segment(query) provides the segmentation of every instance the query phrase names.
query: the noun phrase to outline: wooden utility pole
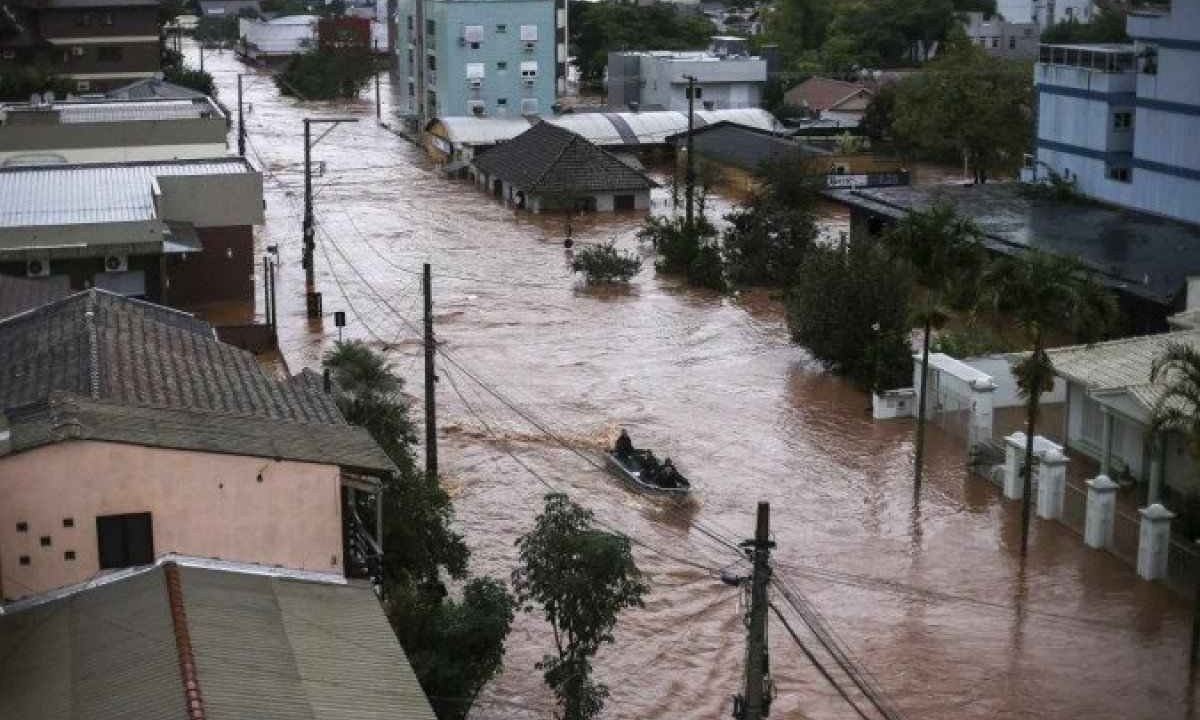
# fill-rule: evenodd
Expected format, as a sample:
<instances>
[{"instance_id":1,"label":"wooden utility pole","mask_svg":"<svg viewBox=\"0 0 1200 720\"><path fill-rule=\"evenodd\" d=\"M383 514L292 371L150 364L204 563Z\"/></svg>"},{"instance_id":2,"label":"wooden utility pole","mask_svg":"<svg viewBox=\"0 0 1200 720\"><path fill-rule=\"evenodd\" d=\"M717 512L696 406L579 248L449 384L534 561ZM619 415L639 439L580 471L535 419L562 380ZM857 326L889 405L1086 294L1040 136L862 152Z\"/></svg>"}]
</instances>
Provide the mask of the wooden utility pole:
<instances>
[{"instance_id":1,"label":"wooden utility pole","mask_svg":"<svg viewBox=\"0 0 1200 720\"><path fill-rule=\"evenodd\" d=\"M240 72L237 76L237 93L238 143L238 155L244 157L245 155L245 140L246 140L244 119L243 106L243 76Z\"/></svg>"},{"instance_id":2,"label":"wooden utility pole","mask_svg":"<svg viewBox=\"0 0 1200 720\"><path fill-rule=\"evenodd\" d=\"M771 574L770 553L775 544L770 540L769 527L769 502L758 502L755 538L742 543L742 547L747 547L753 563L753 574L751 578L751 598L747 658L745 674L745 697L740 720L761 720L769 714L770 699L767 687L767 677L769 669L766 627L769 605L768 590Z\"/></svg>"},{"instance_id":3,"label":"wooden utility pole","mask_svg":"<svg viewBox=\"0 0 1200 720\"><path fill-rule=\"evenodd\" d=\"M694 106L696 77L689 75L683 77L688 81L688 101L687 132L686 139L685 202L685 220L687 229L690 233L694 227L694 189L695 181L693 132L694 128Z\"/></svg>"},{"instance_id":4,"label":"wooden utility pole","mask_svg":"<svg viewBox=\"0 0 1200 720\"><path fill-rule=\"evenodd\" d=\"M431 265L425 262L423 270L424 310L425 392L426 475L429 482L437 482L438 471L436 412L436 390L435 356L436 348L433 326L431 275Z\"/></svg>"}]
</instances>

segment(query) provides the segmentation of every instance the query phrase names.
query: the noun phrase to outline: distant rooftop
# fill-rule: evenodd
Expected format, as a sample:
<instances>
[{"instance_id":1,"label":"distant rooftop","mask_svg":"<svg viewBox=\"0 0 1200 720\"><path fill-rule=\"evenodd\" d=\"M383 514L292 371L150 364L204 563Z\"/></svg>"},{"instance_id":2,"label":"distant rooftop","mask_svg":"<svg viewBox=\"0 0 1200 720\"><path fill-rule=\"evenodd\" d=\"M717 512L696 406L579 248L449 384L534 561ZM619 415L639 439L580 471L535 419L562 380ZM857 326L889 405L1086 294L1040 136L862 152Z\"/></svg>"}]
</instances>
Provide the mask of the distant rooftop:
<instances>
[{"instance_id":1,"label":"distant rooftop","mask_svg":"<svg viewBox=\"0 0 1200 720\"><path fill-rule=\"evenodd\" d=\"M26 103L11 103L0 106L0 117L9 122L19 120L13 115L55 114L58 124L104 123L138 121L158 121L222 117L222 112L206 98L202 96L195 99L136 100L124 101L111 100L98 102L72 101L39 106Z\"/></svg>"},{"instance_id":2,"label":"distant rooftop","mask_svg":"<svg viewBox=\"0 0 1200 720\"><path fill-rule=\"evenodd\" d=\"M825 194L850 206L892 218L899 218L911 211L926 209L939 202L949 202L959 213L974 220L984 232L990 248L1012 255L1031 247L1077 258L1096 271L1102 281L1116 290L1168 307L1186 287L1188 275L1200 275L1200 227L1089 202L1065 203L1031 197L1021 192L1019 183L990 183L979 185L931 185L830 191Z\"/></svg>"},{"instance_id":3,"label":"distant rooftop","mask_svg":"<svg viewBox=\"0 0 1200 720\"><path fill-rule=\"evenodd\" d=\"M146 78L105 92L105 97L112 100L180 99L197 98L207 97L204 93L188 88L155 78Z\"/></svg>"}]
</instances>

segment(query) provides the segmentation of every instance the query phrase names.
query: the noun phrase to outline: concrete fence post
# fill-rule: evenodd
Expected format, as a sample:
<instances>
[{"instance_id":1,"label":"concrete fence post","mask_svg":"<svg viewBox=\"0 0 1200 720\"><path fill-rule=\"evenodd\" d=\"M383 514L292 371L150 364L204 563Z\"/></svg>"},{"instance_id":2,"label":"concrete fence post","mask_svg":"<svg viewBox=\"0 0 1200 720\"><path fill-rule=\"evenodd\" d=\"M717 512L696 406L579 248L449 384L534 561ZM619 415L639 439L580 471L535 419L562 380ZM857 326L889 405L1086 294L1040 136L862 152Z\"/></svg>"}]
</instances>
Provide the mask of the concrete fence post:
<instances>
[{"instance_id":1,"label":"concrete fence post","mask_svg":"<svg viewBox=\"0 0 1200 720\"><path fill-rule=\"evenodd\" d=\"M1137 572L1141 578L1153 581L1167 576L1170 542L1170 522L1176 515L1160 504L1155 503L1138 510L1141 515L1137 563Z\"/></svg>"},{"instance_id":2,"label":"concrete fence post","mask_svg":"<svg viewBox=\"0 0 1200 720\"><path fill-rule=\"evenodd\" d=\"M1112 547L1115 521L1115 494L1119 486L1105 475L1099 475L1086 483L1089 487L1086 514L1084 539L1087 546L1099 549Z\"/></svg>"},{"instance_id":3,"label":"concrete fence post","mask_svg":"<svg viewBox=\"0 0 1200 720\"><path fill-rule=\"evenodd\" d=\"M972 402L970 422L968 432L970 445L972 449L982 444L992 441L994 420L994 397L996 386L990 379L984 380L974 380L969 383L972 390Z\"/></svg>"},{"instance_id":4,"label":"concrete fence post","mask_svg":"<svg viewBox=\"0 0 1200 720\"><path fill-rule=\"evenodd\" d=\"M1021 474L1021 468L1024 462L1025 434L1021 432L1015 432L1005 438L1005 460L1003 478L1003 496L1008 499L1019 499L1023 497L1023 480Z\"/></svg>"},{"instance_id":5,"label":"concrete fence post","mask_svg":"<svg viewBox=\"0 0 1200 720\"><path fill-rule=\"evenodd\" d=\"M1037 499L1036 511L1039 518L1056 520L1061 519L1063 512L1067 467L1069 460L1060 452L1054 449L1045 451L1038 468Z\"/></svg>"}]
</instances>

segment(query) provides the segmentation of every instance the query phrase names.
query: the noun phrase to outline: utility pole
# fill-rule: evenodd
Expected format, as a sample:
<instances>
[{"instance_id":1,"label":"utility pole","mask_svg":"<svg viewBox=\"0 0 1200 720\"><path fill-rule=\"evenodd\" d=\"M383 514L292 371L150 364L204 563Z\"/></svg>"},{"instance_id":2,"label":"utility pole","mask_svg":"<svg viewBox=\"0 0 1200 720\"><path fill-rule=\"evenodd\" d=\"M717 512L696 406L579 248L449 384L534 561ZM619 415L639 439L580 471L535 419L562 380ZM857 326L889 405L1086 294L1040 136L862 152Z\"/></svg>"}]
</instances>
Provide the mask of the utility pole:
<instances>
[{"instance_id":1,"label":"utility pole","mask_svg":"<svg viewBox=\"0 0 1200 720\"><path fill-rule=\"evenodd\" d=\"M358 122L356 118L304 118L304 210L302 230L303 236L303 246L302 265L305 270L307 315L310 319L320 317L322 313L320 293L316 292L314 255L315 249L315 223L313 213L312 177L311 160L311 149L340 123ZM311 127L313 123L331 124L331 128L313 142L311 138Z\"/></svg>"},{"instance_id":2,"label":"utility pole","mask_svg":"<svg viewBox=\"0 0 1200 720\"><path fill-rule=\"evenodd\" d=\"M695 87L696 77L691 75L687 75L683 77L688 81L688 118L686 142L685 199L685 214L686 226L690 233L694 227L694 198L693 200L695 179L693 143Z\"/></svg>"},{"instance_id":3,"label":"utility pole","mask_svg":"<svg viewBox=\"0 0 1200 720\"><path fill-rule=\"evenodd\" d=\"M753 562L753 574L751 578L751 598L747 658L745 674L745 696L740 720L761 720L769 714L770 699L766 680L769 670L766 630L767 616L769 607L768 590L771 574L770 553L775 544L770 540L769 527L769 503L759 501L757 508L757 517L755 538L741 543Z\"/></svg>"},{"instance_id":4,"label":"utility pole","mask_svg":"<svg viewBox=\"0 0 1200 720\"><path fill-rule=\"evenodd\" d=\"M199 66L200 72L205 72L204 57L204 48L203 41L198 41L197 45L199 57Z\"/></svg>"},{"instance_id":5,"label":"utility pole","mask_svg":"<svg viewBox=\"0 0 1200 720\"><path fill-rule=\"evenodd\" d=\"M238 155L244 157L245 155L245 129L243 109L243 76L240 72L237 76L237 106L238 128Z\"/></svg>"},{"instance_id":6,"label":"utility pole","mask_svg":"<svg viewBox=\"0 0 1200 720\"><path fill-rule=\"evenodd\" d=\"M1190 649L1190 666L1194 677L1194 675L1198 664L1200 664L1200 580L1198 580L1196 585L1194 598L1192 630ZM1196 545L1200 548L1200 541L1196 541Z\"/></svg>"},{"instance_id":7,"label":"utility pole","mask_svg":"<svg viewBox=\"0 0 1200 720\"><path fill-rule=\"evenodd\" d=\"M423 269L424 311L425 393L426 474L429 482L437 482L438 470L436 415L436 376L434 363L436 348L433 327L431 268L430 263L425 263Z\"/></svg>"},{"instance_id":8,"label":"utility pole","mask_svg":"<svg viewBox=\"0 0 1200 720\"><path fill-rule=\"evenodd\" d=\"M374 43L375 58L373 59L376 64L374 81L375 97L375 110L377 123L381 123L381 101L380 84L378 62L378 43L377 39Z\"/></svg>"}]
</instances>

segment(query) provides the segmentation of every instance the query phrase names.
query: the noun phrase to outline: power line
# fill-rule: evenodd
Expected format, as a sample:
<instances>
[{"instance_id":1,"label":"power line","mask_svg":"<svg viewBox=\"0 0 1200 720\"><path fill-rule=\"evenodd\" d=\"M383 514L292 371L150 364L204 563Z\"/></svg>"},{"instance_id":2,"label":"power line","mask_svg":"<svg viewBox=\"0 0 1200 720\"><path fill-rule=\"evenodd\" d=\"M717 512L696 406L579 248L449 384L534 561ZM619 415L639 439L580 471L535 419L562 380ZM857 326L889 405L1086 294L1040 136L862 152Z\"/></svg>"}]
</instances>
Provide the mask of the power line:
<instances>
[{"instance_id":1,"label":"power line","mask_svg":"<svg viewBox=\"0 0 1200 720\"><path fill-rule=\"evenodd\" d=\"M823 677L851 707L862 720L872 720L853 700L841 685L836 681L825 667L804 643L781 612L775 603L769 603L770 608L788 632L796 644Z\"/></svg>"}]
</instances>

